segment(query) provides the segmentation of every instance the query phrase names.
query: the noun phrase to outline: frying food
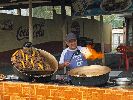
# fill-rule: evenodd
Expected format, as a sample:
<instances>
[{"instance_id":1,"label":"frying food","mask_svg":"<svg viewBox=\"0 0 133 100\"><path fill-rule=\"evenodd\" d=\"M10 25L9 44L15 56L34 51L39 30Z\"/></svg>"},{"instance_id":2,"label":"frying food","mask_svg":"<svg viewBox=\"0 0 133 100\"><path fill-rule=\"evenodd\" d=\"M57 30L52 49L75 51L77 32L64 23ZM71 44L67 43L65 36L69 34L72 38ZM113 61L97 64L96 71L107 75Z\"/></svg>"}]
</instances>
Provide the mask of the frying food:
<instances>
[{"instance_id":1,"label":"frying food","mask_svg":"<svg viewBox=\"0 0 133 100\"><path fill-rule=\"evenodd\" d=\"M93 65L89 66L85 66L76 68L69 71L69 75L73 76L82 77L86 77L99 76L107 73L111 71L111 69L105 66L97 65Z\"/></svg>"},{"instance_id":2,"label":"frying food","mask_svg":"<svg viewBox=\"0 0 133 100\"><path fill-rule=\"evenodd\" d=\"M53 71L53 70L48 63L45 58L39 51L40 50L38 50L34 48L25 48L18 50L12 55L11 60L13 65L17 68L22 71L44 71L44 70L47 71Z\"/></svg>"}]
</instances>

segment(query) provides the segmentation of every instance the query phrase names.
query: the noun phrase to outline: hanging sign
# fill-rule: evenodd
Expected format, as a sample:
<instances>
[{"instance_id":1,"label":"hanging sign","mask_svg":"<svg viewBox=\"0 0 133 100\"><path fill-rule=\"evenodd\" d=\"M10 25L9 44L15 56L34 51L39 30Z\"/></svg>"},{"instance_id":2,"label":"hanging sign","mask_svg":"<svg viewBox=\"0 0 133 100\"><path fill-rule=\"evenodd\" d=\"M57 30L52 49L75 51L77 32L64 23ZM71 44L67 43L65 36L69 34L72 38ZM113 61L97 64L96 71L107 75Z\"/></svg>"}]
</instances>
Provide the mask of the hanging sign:
<instances>
[{"instance_id":1,"label":"hanging sign","mask_svg":"<svg viewBox=\"0 0 133 100\"><path fill-rule=\"evenodd\" d=\"M110 14L117 13L126 12L133 11L133 3L132 3L133 1L131 0L73 0L72 5L72 15L75 16L84 16L95 15L99 15Z\"/></svg>"},{"instance_id":2,"label":"hanging sign","mask_svg":"<svg viewBox=\"0 0 133 100\"><path fill-rule=\"evenodd\" d=\"M131 5L132 5L132 1L130 0L103 0L100 5L100 7L103 11L108 12L114 13L112 12L116 13L114 12L120 12L128 10Z\"/></svg>"}]
</instances>

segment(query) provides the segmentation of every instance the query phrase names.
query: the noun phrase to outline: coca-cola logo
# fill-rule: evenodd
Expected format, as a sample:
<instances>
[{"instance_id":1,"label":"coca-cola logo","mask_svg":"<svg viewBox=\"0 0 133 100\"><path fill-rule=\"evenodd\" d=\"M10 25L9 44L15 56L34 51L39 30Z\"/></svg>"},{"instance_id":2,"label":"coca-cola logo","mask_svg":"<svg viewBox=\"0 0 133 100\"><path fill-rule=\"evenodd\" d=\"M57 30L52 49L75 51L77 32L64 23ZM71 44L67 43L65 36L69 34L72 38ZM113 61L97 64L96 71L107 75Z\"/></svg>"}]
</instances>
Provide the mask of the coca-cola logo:
<instances>
[{"instance_id":1,"label":"coca-cola logo","mask_svg":"<svg viewBox=\"0 0 133 100\"><path fill-rule=\"evenodd\" d=\"M16 37L18 41L25 39L29 39L29 29L22 26L20 26L17 31ZM45 29L44 24L35 24L33 27L33 38L38 38L44 36L44 27Z\"/></svg>"},{"instance_id":2,"label":"coca-cola logo","mask_svg":"<svg viewBox=\"0 0 133 100\"><path fill-rule=\"evenodd\" d=\"M0 29L3 30L12 30L13 28L13 21L9 19L5 20L0 24Z\"/></svg>"}]
</instances>

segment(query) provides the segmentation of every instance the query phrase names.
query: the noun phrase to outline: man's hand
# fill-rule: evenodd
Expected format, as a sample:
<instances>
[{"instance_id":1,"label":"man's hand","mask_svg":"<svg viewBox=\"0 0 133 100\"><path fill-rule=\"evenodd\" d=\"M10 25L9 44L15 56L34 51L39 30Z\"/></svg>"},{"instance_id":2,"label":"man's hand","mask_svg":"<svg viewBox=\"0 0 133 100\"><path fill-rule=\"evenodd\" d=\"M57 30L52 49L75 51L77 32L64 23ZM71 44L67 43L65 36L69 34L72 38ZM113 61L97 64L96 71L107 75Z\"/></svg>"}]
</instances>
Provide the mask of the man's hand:
<instances>
[{"instance_id":1,"label":"man's hand","mask_svg":"<svg viewBox=\"0 0 133 100\"><path fill-rule=\"evenodd\" d=\"M66 67L70 65L70 62L69 61L65 61L64 63L64 67Z\"/></svg>"},{"instance_id":2,"label":"man's hand","mask_svg":"<svg viewBox=\"0 0 133 100\"><path fill-rule=\"evenodd\" d=\"M63 62L65 63L59 64L59 69L61 69L70 65L70 62L68 61Z\"/></svg>"}]
</instances>

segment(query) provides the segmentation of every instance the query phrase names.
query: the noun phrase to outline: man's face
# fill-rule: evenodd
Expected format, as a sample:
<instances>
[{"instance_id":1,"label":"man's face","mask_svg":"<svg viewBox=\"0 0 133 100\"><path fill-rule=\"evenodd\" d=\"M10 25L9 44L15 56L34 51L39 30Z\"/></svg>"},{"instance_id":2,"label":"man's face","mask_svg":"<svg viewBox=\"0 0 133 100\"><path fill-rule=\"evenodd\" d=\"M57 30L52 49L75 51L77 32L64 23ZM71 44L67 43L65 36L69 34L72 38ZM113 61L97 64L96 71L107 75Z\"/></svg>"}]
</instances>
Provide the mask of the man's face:
<instances>
[{"instance_id":1,"label":"man's face","mask_svg":"<svg viewBox=\"0 0 133 100\"><path fill-rule=\"evenodd\" d=\"M66 41L66 45L67 44L69 48L73 50L77 48L77 40L76 39L72 39L68 41Z\"/></svg>"}]
</instances>

